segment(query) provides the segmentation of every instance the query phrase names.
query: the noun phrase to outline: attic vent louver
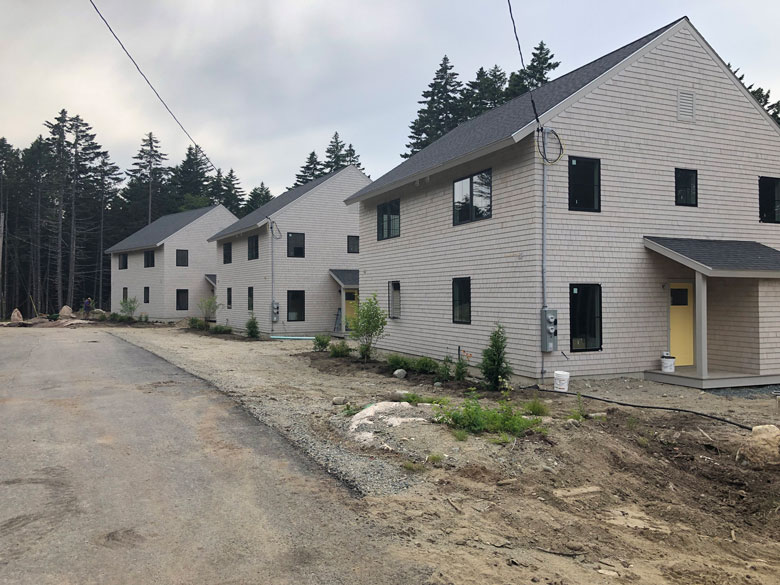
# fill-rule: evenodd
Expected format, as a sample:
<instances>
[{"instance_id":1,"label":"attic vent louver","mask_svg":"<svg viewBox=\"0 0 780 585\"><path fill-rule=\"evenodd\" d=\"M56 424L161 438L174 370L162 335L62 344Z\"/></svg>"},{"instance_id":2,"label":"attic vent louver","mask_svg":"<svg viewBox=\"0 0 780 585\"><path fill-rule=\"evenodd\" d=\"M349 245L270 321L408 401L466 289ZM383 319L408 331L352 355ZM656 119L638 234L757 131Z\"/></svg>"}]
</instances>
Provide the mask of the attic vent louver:
<instances>
[{"instance_id":1,"label":"attic vent louver","mask_svg":"<svg viewBox=\"0 0 780 585\"><path fill-rule=\"evenodd\" d=\"M680 90L678 93L678 120L683 121L695 121L695 95L693 92Z\"/></svg>"}]
</instances>

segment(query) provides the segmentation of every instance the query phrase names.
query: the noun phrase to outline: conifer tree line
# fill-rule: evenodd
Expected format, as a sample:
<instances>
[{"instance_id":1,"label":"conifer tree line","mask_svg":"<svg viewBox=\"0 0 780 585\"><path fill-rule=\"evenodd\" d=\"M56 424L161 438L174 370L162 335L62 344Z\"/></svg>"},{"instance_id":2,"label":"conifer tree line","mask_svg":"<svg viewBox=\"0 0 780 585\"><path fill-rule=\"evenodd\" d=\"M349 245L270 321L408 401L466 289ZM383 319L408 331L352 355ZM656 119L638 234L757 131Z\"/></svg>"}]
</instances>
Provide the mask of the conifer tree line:
<instances>
[{"instance_id":1,"label":"conifer tree line","mask_svg":"<svg viewBox=\"0 0 780 585\"><path fill-rule=\"evenodd\" d=\"M332 137L325 151L325 159L321 161L315 151L310 152L300 170L296 175L296 180L292 187L297 187L335 171L350 165L355 165L359 170L364 170L359 157L352 144L345 144L341 139L337 130Z\"/></svg>"}]
</instances>

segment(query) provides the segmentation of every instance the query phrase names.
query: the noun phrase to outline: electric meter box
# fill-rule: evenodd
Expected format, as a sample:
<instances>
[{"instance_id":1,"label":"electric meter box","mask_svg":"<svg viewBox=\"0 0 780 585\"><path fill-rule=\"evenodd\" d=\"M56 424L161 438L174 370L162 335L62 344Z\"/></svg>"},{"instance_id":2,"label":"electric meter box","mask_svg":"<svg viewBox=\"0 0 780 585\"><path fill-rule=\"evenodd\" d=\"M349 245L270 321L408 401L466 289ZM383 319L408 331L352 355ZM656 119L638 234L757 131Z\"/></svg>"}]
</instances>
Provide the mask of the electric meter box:
<instances>
[{"instance_id":1,"label":"electric meter box","mask_svg":"<svg viewBox=\"0 0 780 585\"><path fill-rule=\"evenodd\" d=\"M558 347L558 325L557 310L551 309L541 309L541 352L550 352L557 351Z\"/></svg>"}]
</instances>

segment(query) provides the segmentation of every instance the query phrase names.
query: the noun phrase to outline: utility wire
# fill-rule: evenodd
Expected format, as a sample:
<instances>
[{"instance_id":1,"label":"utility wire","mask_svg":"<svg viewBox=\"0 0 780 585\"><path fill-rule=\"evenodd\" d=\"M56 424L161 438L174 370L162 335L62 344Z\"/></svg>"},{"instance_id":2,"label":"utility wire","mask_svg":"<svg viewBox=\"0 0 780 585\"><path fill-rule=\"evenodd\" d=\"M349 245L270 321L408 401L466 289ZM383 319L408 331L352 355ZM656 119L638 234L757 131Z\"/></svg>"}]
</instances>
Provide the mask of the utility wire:
<instances>
[{"instance_id":1,"label":"utility wire","mask_svg":"<svg viewBox=\"0 0 780 585\"><path fill-rule=\"evenodd\" d=\"M523 70L526 70L520 41L518 35L512 8L511 0L507 0L508 7L513 29L515 39L520 56L521 64ZM542 128L539 118L535 102L533 98L533 88L529 86L529 94L538 130Z\"/></svg>"},{"instance_id":2,"label":"utility wire","mask_svg":"<svg viewBox=\"0 0 780 585\"><path fill-rule=\"evenodd\" d=\"M145 81L168 112L197 150L216 173L217 169L210 159L185 128L158 92L125 46L114 31L106 19L100 11L93 0L88 0L99 16L127 56L131 61Z\"/></svg>"}]
</instances>

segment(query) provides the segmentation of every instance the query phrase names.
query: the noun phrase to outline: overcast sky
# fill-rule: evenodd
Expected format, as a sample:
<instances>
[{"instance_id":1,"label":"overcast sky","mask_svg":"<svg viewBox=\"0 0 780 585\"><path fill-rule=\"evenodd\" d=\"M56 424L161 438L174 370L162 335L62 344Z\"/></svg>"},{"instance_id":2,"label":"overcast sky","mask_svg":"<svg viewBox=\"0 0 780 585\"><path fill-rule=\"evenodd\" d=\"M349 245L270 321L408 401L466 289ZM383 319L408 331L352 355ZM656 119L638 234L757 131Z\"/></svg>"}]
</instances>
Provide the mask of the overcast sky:
<instances>
[{"instance_id":1,"label":"overcast sky","mask_svg":"<svg viewBox=\"0 0 780 585\"><path fill-rule=\"evenodd\" d=\"M448 54L463 82L472 78L477 68L497 64L508 71L520 68L505 0L274 0L95 0L96 4L174 112L218 168L234 168L246 191L264 181L276 196L290 185L309 151L315 149L321 157L334 130L355 146L368 173L376 178L399 163L420 98L444 54ZM0 24L0 134L17 147L26 147L62 107L81 116L96 130L97 138L122 168L128 168L145 132L154 131L173 165L181 161L189 141L154 96L86 0L3 0ZM774 99L780 98L779 36L780 2L767 0L643 1L620 0L558 3L513 1L519 33L527 60L535 43L543 39L562 63L555 76L576 68L686 14L724 60L740 67L749 82L774 90Z\"/></svg>"}]
</instances>

